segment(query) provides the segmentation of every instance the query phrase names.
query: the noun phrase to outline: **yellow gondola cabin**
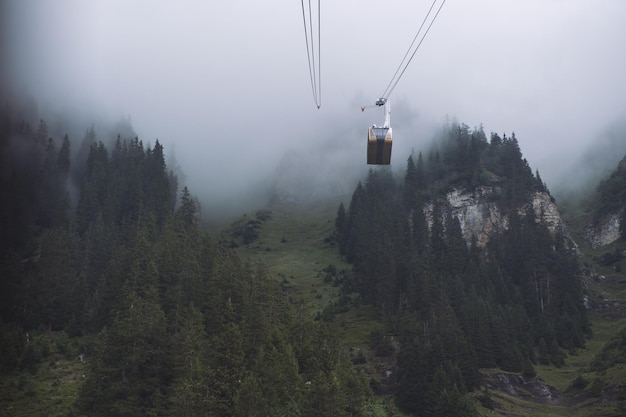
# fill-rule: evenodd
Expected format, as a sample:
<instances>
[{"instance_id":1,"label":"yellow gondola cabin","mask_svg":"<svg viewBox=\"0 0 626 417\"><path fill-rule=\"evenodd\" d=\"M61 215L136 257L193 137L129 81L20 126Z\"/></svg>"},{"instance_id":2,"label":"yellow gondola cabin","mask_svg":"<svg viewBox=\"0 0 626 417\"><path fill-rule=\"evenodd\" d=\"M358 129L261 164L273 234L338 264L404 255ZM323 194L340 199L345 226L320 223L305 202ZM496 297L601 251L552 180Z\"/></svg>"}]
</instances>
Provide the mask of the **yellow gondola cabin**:
<instances>
[{"instance_id":1,"label":"yellow gondola cabin","mask_svg":"<svg viewBox=\"0 0 626 417\"><path fill-rule=\"evenodd\" d=\"M390 163L392 146L392 128L388 127L378 127L374 125L368 129L367 158L367 164L384 165L389 165Z\"/></svg>"},{"instance_id":2,"label":"yellow gondola cabin","mask_svg":"<svg viewBox=\"0 0 626 417\"><path fill-rule=\"evenodd\" d=\"M391 112L389 99L384 98L380 98L376 101L375 106L384 107L384 112L385 118L383 126L380 127L375 125L368 128L367 148L367 163L374 165L389 165L391 160L392 140L392 129L390 125L390 114Z\"/></svg>"}]
</instances>

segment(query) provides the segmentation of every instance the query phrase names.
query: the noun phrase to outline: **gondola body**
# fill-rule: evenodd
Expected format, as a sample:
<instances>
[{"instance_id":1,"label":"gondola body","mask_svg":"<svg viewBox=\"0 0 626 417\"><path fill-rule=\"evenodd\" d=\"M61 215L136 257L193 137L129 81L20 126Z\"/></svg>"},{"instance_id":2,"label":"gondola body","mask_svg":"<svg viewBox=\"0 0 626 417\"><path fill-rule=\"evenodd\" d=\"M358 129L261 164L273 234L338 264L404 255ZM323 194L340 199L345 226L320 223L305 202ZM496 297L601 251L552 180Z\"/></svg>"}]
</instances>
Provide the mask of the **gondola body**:
<instances>
[{"instance_id":1,"label":"gondola body","mask_svg":"<svg viewBox=\"0 0 626 417\"><path fill-rule=\"evenodd\" d=\"M391 160L392 140L392 127L378 127L374 125L368 128L367 149L367 164L374 165L389 165Z\"/></svg>"}]
</instances>

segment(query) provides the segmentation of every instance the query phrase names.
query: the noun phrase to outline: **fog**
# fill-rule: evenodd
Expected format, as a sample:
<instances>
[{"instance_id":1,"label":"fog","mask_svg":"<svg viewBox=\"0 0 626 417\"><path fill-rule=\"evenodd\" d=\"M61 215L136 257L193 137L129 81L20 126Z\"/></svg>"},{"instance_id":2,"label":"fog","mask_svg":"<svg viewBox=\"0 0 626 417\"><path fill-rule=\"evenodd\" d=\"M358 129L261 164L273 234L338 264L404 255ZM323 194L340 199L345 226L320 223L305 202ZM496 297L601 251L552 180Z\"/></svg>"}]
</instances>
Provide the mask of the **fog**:
<instances>
[{"instance_id":1,"label":"fog","mask_svg":"<svg viewBox=\"0 0 626 417\"><path fill-rule=\"evenodd\" d=\"M346 193L368 169L365 163L365 135L367 126L383 121L379 108L360 112L360 106L373 104L388 83L432 2L424 0L347 0L322 3L321 43L322 107L316 110L311 92L300 2L294 0L240 1L7 0L1 4L3 90L33 95L42 118L67 113L84 132L91 122L129 120L143 143L160 141L186 173L186 182L207 208L234 201L244 195L262 195L274 186L297 189L296 177L319 192ZM515 133L525 157L551 188L575 188L578 174L597 173L624 154L626 107L626 3L622 0L449 0L391 96L394 137L393 168L403 170L410 150L427 144L435 128L449 117L473 127L482 124L486 132ZM620 148L618 153L609 150L587 167L581 158L606 143ZM289 177L276 179L277 171Z\"/></svg>"}]
</instances>

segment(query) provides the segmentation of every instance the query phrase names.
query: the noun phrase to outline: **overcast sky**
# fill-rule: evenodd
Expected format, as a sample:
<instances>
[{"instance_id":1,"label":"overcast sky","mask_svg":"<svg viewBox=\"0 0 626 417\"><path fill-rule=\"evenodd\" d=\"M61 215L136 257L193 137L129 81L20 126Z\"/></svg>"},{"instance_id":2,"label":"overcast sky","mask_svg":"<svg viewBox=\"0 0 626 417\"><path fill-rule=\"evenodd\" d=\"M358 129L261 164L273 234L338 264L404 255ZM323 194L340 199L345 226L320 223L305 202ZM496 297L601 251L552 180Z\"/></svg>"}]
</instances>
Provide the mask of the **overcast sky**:
<instances>
[{"instance_id":1,"label":"overcast sky","mask_svg":"<svg viewBox=\"0 0 626 417\"><path fill-rule=\"evenodd\" d=\"M324 0L322 4L322 108L316 110L311 93L303 29L301 3L297 0L162 1L158 0L5 0L2 20L6 78L14 88L25 88L37 98L42 113L57 107L88 112L111 119L129 115L140 138L149 143L158 138L187 171L192 192L215 192L229 187L235 194L272 172L287 149L300 151L310 168L335 174L337 164L359 174L365 169L365 129L373 123L382 123L382 114L374 109L361 113L359 105L372 104L384 90L430 6L432 0ZM532 168L538 169L550 187L567 164L609 128L626 119L626 0L448 0L414 59L391 96L394 137L393 166L404 168L409 151L430 139L430 129L448 116L473 127L482 124L487 132L515 133Z\"/></svg>"}]
</instances>

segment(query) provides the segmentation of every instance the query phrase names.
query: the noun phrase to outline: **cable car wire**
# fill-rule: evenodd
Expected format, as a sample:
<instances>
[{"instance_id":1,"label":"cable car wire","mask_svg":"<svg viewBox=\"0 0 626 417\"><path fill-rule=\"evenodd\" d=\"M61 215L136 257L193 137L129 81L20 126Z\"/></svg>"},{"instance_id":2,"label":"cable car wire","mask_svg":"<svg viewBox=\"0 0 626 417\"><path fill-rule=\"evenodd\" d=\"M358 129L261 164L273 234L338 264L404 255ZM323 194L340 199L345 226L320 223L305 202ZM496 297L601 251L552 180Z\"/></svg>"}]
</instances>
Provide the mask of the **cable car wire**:
<instances>
[{"instance_id":1,"label":"cable car wire","mask_svg":"<svg viewBox=\"0 0 626 417\"><path fill-rule=\"evenodd\" d=\"M318 25L317 26L318 41L317 45L318 49L317 59L318 61L317 76L317 93L318 101L317 105L318 109L320 108L322 99L321 86L321 0L318 0L317 21ZM313 56L313 74L315 79L315 56ZM310 0L309 1L309 8L310 6Z\"/></svg>"},{"instance_id":2,"label":"cable car wire","mask_svg":"<svg viewBox=\"0 0 626 417\"><path fill-rule=\"evenodd\" d=\"M312 78L314 81L314 96L316 105L320 106L319 98L318 83L318 79L316 75L315 54L314 38L313 25L313 17L311 4L311 0L308 1L309 17L309 23L310 31L309 31L311 39L311 50L312 72ZM318 23L319 21L319 14L318 12ZM319 0L318 1L318 8L319 6Z\"/></svg>"},{"instance_id":3,"label":"cable car wire","mask_svg":"<svg viewBox=\"0 0 626 417\"><path fill-rule=\"evenodd\" d=\"M321 11L320 0L318 0L317 15L317 67L316 69L315 39L313 27L313 16L311 0L308 1L308 17L304 1L305 0L301 0L304 29L308 64L312 92L314 101L318 109L321 107ZM308 30L307 28L308 21Z\"/></svg>"},{"instance_id":4,"label":"cable car wire","mask_svg":"<svg viewBox=\"0 0 626 417\"><path fill-rule=\"evenodd\" d=\"M414 45L424 25L428 19L435 5L438 0L434 0L430 8L406 53L397 69L382 95L380 95L381 98L386 99L390 96L393 91L405 72L425 38L439 14L446 0L443 0L418 43L405 65L406 59ZM400 71L400 67L401 69L404 63L404 68Z\"/></svg>"},{"instance_id":5,"label":"cable car wire","mask_svg":"<svg viewBox=\"0 0 626 417\"><path fill-rule=\"evenodd\" d=\"M410 53L417 39L425 24L437 1L438 0L433 0L433 1L427 13L411 43L405 54L393 75L382 95L378 97L385 97L392 84Z\"/></svg>"}]
</instances>

